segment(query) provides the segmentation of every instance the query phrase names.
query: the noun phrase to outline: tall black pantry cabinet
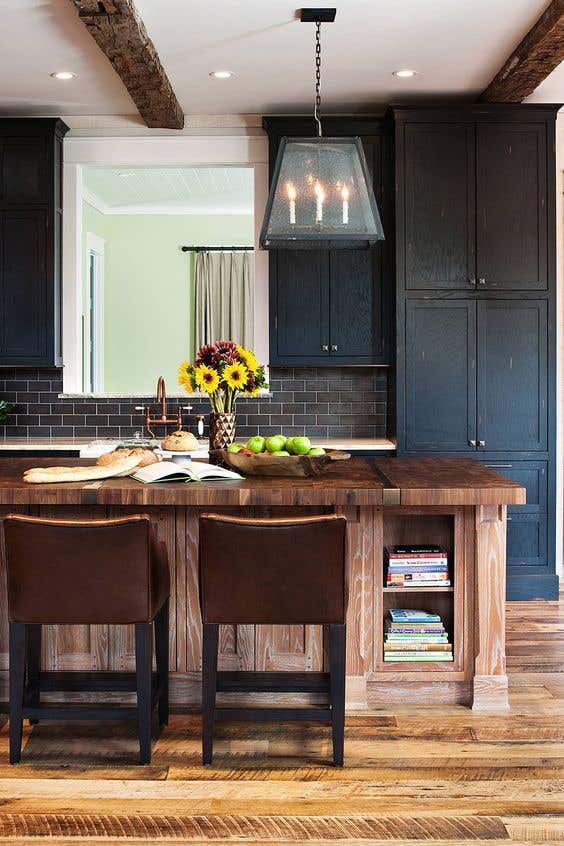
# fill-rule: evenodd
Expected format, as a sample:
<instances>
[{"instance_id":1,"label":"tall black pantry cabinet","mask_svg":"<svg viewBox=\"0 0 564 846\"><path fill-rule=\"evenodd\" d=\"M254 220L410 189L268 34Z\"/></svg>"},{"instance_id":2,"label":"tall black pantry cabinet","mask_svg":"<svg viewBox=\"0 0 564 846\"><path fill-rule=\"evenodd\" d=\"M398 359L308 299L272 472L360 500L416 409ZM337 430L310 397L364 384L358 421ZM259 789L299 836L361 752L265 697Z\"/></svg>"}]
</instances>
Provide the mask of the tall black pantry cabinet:
<instances>
[{"instance_id":1,"label":"tall black pantry cabinet","mask_svg":"<svg viewBox=\"0 0 564 846\"><path fill-rule=\"evenodd\" d=\"M34 118L0 118L0 365L61 365L61 330L60 307L62 220L62 144L68 128L60 119Z\"/></svg>"},{"instance_id":2,"label":"tall black pantry cabinet","mask_svg":"<svg viewBox=\"0 0 564 846\"><path fill-rule=\"evenodd\" d=\"M403 108L394 110L396 130L397 412L398 455L472 456L527 487L527 505L509 507L507 551L508 599L557 598L559 581L555 573L556 421L555 338L556 256L555 230L555 121L557 108L549 106L489 105L460 108Z\"/></svg>"}]
</instances>

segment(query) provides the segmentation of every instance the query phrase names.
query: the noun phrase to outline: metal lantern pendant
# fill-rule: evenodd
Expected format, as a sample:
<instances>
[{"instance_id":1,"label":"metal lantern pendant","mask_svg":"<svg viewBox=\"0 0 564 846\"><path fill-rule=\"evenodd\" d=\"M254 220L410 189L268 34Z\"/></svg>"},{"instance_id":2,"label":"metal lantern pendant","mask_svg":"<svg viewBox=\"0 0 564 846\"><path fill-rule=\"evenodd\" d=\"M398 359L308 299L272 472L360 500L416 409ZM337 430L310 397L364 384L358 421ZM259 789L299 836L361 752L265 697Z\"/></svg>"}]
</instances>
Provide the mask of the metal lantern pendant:
<instances>
[{"instance_id":1,"label":"metal lantern pendant","mask_svg":"<svg viewBox=\"0 0 564 846\"><path fill-rule=\"evenodd\" d=\"M311 138L281 138L259 243L264 249L317 247L340 248L353 248L366 247L385 238L361 140L357 137L322 138L320 115L321 57L320 33L321 23L334 21L336 9L301 9L301 21L316 23L316 90L314 114L319 136Z\"/></svg>"}]
</instances>

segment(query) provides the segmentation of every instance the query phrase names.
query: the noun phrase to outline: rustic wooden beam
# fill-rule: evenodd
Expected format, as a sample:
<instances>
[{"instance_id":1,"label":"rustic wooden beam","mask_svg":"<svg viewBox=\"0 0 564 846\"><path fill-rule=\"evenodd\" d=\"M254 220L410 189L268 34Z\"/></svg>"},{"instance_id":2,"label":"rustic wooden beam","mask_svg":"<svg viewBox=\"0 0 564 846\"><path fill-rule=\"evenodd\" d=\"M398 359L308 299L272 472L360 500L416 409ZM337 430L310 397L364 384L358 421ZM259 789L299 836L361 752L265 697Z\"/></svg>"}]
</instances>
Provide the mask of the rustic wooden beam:
<instances>
[{"instance_id":1,"label":"rustic wooden beam","mask_svg":"<svg viewBox=\"0 0 564 846\"><path fill-rule=\"evenodd\" d=\"M107 57L122 80L148 127L182 129L184 125L184 114L161 63L156 50L131 0L71 0L79 11L80 18L93 38Z\"/></svg>"},{"instance_id":2,"label":"rustic wooden beam","mask_svg":"<svg viewBox=\"0 0 564 846\"><path fill-rule=\"evenodd\" d=\"M553 0L534 26L525 36L487 88L482 93L479 99L483 102L521 102L536 89L541 82L564 60L564 0Z\"/></svg>"}]
</instances>

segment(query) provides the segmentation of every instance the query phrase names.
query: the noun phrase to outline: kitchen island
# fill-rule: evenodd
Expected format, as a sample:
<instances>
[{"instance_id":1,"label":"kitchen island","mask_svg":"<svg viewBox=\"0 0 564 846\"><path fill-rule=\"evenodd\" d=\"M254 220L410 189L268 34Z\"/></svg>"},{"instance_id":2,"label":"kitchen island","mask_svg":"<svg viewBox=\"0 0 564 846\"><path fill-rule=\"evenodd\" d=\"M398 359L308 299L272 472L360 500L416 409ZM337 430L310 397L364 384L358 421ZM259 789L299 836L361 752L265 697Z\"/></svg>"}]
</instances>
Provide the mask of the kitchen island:
<instances>
[{"instance_id":1,"label":"kitchen island","mask_svg":"<svg viewBox=\"0 0 564 846\"><path fill-rule=\"evenodd\" d=\"M142 484L128 478L90 482L31 485L22 482L22 472L30 467L30 459L0 459L0 518L11 512L72 519L90 519L142 512L150 514L157 534L168 546L172 582L170 643L171 701L177 706L198 704L200 692L201 626L198 604L197 563L199 514L206 511L258 517L339 513L347 518L350 599L347 626L347 705L352 710L401 702L470 704L475 709L505 710L508 706L505 660L505 550L507 505L525 504L525 489L471 459L362 459L336 462L326 475L311 479L281 478L250 478L235 482ZM219 668L235 670L322 670L328 661L322 626L253 626L221 627ZM133 670L133 627L103 626L48 626L43 637L43 669L49 673L79 670L116 671ZM389 608L421 608L441 614L453 645L453 662L384 663L384 618ZM438 543L448 551L452 586L443 588L384 587L384 548L388 544ZM0 679L3 700L7 698L8 647L5 579L1 579ZM34 466L48 466L54 460L34 460ZM76 459L57 460L60 465L77 465Z\"/></svg>"}]
</instances>

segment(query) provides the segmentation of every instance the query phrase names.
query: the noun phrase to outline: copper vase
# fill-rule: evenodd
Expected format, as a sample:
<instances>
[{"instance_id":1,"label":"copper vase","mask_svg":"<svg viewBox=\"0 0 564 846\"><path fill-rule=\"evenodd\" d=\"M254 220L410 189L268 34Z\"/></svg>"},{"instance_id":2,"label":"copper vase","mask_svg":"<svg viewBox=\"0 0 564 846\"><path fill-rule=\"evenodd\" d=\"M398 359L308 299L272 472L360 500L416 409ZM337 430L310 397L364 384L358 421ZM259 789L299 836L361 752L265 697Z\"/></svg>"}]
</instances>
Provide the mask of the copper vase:
<instances>
[{"instance_id":1,"label":"copper vase","mask_svg":"<svg viewBox=\"0 0 564 846\"><path fill-rule=\"evenodd\" d=\"M236 426L236 416L235 412L211 412L209 422L209 439L210 451L225 449L234 442Z\"/></svg>"}]
</instances>

